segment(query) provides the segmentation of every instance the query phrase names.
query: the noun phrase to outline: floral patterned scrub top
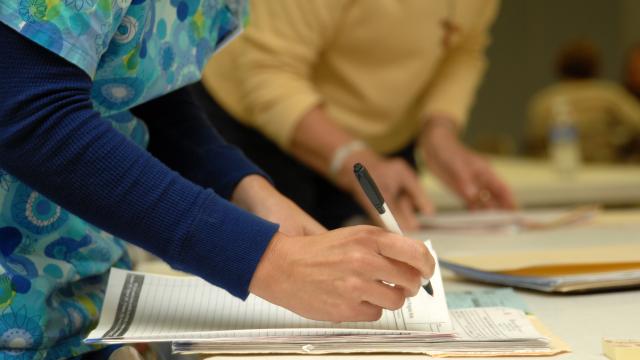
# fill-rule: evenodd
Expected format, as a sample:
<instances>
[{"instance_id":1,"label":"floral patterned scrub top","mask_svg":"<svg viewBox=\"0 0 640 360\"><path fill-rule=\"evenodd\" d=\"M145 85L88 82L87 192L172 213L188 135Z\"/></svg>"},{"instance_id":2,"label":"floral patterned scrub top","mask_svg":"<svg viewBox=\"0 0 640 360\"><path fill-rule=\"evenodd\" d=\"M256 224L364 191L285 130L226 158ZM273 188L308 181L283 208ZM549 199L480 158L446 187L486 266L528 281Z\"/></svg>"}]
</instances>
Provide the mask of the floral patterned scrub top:
<instances>
[{"instance_id":1,"label":"floral patterned scrub top","mask_svg":"<svg viewBox=\"0 0 640 360\"><path fill-rule=\"evenodd\" d=\"M119 130L141 146L146 146L147 134L144 124L129 113L129 108L198 80L207 58L242 27L246 14L245 0L0 0L0 21L42 46L61 56L82 69L93 79L92 98L96 109ZM103 300L108 270L113 266L129 267L129 261L122 241L76 217L0 169L0 357L10 359L50 359L67 358L96 349L81 342L83 337L96 324Z\"/></svg>"}]
</instances>

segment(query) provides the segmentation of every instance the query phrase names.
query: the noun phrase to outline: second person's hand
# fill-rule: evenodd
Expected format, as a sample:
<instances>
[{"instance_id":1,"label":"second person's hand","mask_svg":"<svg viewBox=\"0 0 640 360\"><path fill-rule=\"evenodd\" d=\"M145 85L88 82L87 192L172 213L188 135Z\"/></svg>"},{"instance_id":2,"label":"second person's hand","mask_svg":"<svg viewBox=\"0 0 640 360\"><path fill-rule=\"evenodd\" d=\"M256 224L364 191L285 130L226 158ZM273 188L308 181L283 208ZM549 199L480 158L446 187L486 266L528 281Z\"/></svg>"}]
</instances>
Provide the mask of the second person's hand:
<instances>
[{"instance_id":1,"label":"second person's hand","mask_svg":"<svg viewBox=\"0 0 640 360\"><path fill-rule=\"evenodd\" d=\"M307 318L334 322L355 321L371 321L379 319L383 309L396 310L404 304L405 298L416 295L421 285L421 278L430 278L433 274L435 263L424 243L385 231L379 228L370 226L355 226L336 230L314 236L290 237L279 232L275 235L260 261L250 284L250 292Z\"/></svg>"},{"instance_id":2,"label":"second person's hand","mask_svg":"<svg viewBox=\"0 0 640 360\"><path fill-rule=\"evenodd\" d=\"M419 181L417 174L403 158L386 158L378 155L368 150L367 152L357 153L350 157L341 170L338 185L352 194L358 203L365 211L375 224L381 225L379 215L373 207L353 175L353 164L360 162L366 166L371 175L375 180L378 187L403 231L410 231L417 230L420 225L416 213L429 214L433 213L433 207Z\"/></svg>"},{"instance_id":3,"label":"second person's hand","mask_svg":"<svg viewBox=\"0 0 640 360\"><path fill-rule=\"evenodd\" d=\"M234 191L231 199L233 203L269 221L276 223L280 225L279 231L291 236L302 235L313 235L326 232L326 229L289 199L277 191L266 179L259 175L249 175L241 180Z\"/></svg>"},{"instance_id":4,"label":"second person's hand","mask_svg":"<svg viewBox=\"0 0 640 360\"><path fill-rule=\"evenodd\" d=\"M430 125L426 127L419 142L428 169L447 186L463 199L469 209L485 209L489 208L516 209L516 204L514 198L507 184L495 174L489 162L472 150L466 147L459 139L451 120L439 118Z\"/></svg>"}]
</instances>

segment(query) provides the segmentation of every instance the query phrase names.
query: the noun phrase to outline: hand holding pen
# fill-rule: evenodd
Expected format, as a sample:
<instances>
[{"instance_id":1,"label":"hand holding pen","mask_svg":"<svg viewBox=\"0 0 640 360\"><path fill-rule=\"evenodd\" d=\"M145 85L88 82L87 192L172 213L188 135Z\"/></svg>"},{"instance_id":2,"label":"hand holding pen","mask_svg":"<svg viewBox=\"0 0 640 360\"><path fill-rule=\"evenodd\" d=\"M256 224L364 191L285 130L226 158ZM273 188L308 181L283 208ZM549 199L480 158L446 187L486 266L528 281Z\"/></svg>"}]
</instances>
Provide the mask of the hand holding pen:
<instances>
[{"instance_id":1,"label":"hand holding pen","mask_svg":"<svg viewBox=\"0 0 640 360\"><path fill-rule=\"evenodd\" d=\"M435 269L435 260L422 242L404 237L375 226L362 225L342 228L311 236L290 236L281 232L276 233L262 257L249 286L250 292L272 303L286 308L308 319L338 322L349 321L371 321L379 319L385 309L393 311L402 308L408 297L417 296L421 286L421 278L430 277Z\"/></svg>"},{"instance_id":2,"label":"hand holding pen","mask_svg":"<svg viewBox=\"0 0 640 360\"><path fill-rule=\"evenodd\" d=\"M354 173L359 183L367 197L377 211L380 217L382 222L387 230L396 234L403 235L402 231L386 203L376 184L369 174L365 167L359 163L354 164ZM423 279L423 287L429 294L433 296L433 289L429 279Z\"/></svg>"},{"instance_id":3,"label":"hand holding pen","mask_svg":"<svg viewBox=\"0 0 640 360\"><path fill-rule=\"evenodd\" d=\"M435 259L424 243L375 226L362 225L342 228L309 236L292 236L280 231L275 234L261 258L249 286L250 292L272 303L286 308L304 317L315 320L339 322L348 321L371 321L379 319L385 309L394 311L402 308L407 298L418 295L421 285L421 278L431 277L435 270ZM380 197L380 207L385 208L384 200Z\"/></svg>"}]
</instances>

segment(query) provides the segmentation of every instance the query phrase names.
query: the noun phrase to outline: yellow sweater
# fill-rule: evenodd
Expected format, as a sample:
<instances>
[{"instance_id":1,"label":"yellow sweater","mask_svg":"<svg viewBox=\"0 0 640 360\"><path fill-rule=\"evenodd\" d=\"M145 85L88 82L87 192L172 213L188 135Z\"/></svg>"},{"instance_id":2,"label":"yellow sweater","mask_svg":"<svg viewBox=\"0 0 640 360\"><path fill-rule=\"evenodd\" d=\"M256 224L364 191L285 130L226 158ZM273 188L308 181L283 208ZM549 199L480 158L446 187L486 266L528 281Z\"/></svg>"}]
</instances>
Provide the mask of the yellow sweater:
<instances>
[{"instance_id":1,"label":"yellow sweater","mask_svg":"<svg viewBox=\"0 0 640 360\"><path fill-rule=\"evenodd\" d=\"M381 153L394 152L409 144L418 134L426 114L450 115L462 123L465 121L477 87L486 67L485 49L489 41L488 29L497 12L498 0L255 0L251 4L251 21L247 30L212 59L205 70L203 80L205 87L227 111L244 123L257 129L284 149L290 145L295 127L305 113L318 104L323 104L327 112L340 127ZM453 32L448 46L444 45L445 31L444 20L452 22L457 29Z\"/></svg>"}]
</instances>

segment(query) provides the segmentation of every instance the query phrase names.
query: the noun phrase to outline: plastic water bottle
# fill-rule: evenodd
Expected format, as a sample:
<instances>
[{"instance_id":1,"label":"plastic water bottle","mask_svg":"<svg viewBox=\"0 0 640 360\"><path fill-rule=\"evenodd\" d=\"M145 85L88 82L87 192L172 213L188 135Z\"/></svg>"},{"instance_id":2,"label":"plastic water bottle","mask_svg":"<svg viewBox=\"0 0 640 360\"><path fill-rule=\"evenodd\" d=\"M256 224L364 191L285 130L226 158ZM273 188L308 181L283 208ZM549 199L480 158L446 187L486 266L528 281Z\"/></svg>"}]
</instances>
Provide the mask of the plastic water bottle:
<instances>
[{"instance_id":1,"label":"plastic water bottle","mask_svg":"<svg viewBox=\"0 0 640 360\"><path fill-rule=\"evenodd\" d=\"M557 97L552 104L551 112L553 121L549 136L549 154L552 162L557 171L568 176L576 172L581 162L581 156L579 140L572 112L566 99L562 97Z\"/></svg>"}]
</instances>

